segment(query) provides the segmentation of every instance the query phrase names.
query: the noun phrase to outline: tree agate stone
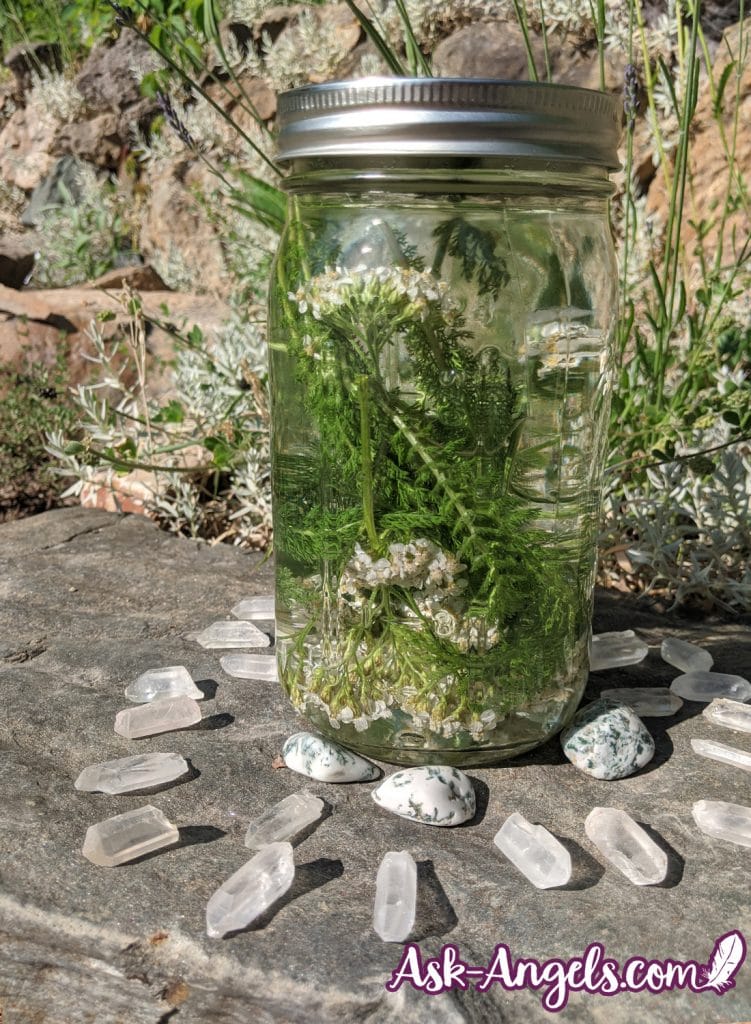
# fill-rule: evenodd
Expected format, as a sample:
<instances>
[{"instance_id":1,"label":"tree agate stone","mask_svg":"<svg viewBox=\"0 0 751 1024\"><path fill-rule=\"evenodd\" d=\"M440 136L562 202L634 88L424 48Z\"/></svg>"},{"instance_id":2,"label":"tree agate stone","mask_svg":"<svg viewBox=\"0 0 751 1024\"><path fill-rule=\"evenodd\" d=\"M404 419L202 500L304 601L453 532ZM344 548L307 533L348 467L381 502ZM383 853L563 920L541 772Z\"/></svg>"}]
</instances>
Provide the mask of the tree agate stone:
<instances>
[{"instance_id":1,"label":"tree agate stone","mask_svg":"<svg viewBox=\"0 0 751 1024\"><path fill-rule=\"evenodd\" d=\"M595 778L603 780L613 780L627 777L646 765L653 757L655 748L653 739L642 722L629 706L612 701L600 699L580 710L569 727L562 732L561 739L564 754L575 766Z\"/></svg>"},{"instance_id":2,"label":"tree agate stone","mask_svg":"<svg viewBox=\"0 0 751 1024\"><path fill-rule=\"evenodd\" d=\"M288 768L322 782L339 783L370 781L378 777L380 770L373 763L335 743L310 733L300 732L288 738L283 747L282 756Z\"/></svg>"},{"instance_id":3,"label":"tree agate stone","mask_svg":"<svg viewBox=\"0 0 751 1024\"><path fill-rule=\"evenodd\" d=\"M474 817L476 807L475 792L471 781L465 773L456 768L448 766L423 766L401 770L388 777L371 795L378 805L402 817L425 824L437 826L456 826Z\"/></svg>"}]
</instances>

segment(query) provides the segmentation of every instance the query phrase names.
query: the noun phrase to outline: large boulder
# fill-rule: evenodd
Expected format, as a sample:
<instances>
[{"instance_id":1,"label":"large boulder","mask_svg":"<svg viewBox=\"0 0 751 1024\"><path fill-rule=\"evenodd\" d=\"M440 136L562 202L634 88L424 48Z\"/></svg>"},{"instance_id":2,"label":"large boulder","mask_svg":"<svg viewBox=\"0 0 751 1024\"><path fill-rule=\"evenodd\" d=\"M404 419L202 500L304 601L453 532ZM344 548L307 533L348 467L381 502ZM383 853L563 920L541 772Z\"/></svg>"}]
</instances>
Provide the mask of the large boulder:
<instances>
[{"instance_id":1,"label":"large boulder","mask_svg":"<svg viewBox=\"0 0 751 1024\"><path fill-rule=\"evenodd\" d=\"M91 119L79 121L62 126L57 133L52 145L52 152L56 155L72 155L100 167L112 170L116 169L119 158L122 154L124 141L121 136L119 116L111 111L105 111Z\"/></svg>"},{"instance_id":2,"label":"large boulder","mask_svg":"<svg viewBox=\"0 0 751 1024\"><path fill-rule=\"evenodd\" d=\"M306 1024L333 1021L381 1024L540 1024L558 1019L539 1004L564 978L583 980L574 962L596 941L622 966L630 957L708 963L716 937L745 926L748 884L743 849L700 834L691 817L691 803L704 797L748 804L747 775L693 754L689 741L709 728L694 705L672 719L654 719L658 754L647 771L616 783L593 780L565 762L557 739L522 759L470 772L478 797L478 815L459 829L430 828L381 811L370 798L374 784L326 785L275 766L286 737L302 728L278 683L233 679L222 672L218 651L204 650L188 636L228 613L240 598L272 592L271 564L228 545L207 545L163 533L145 518L73 508L0 526L3 565L0 610L0 749L2 890L0 894L0 991L9 1022L128 1024ZM451 942L462 962L488 966L503 942L517 972L520 958L551 961L540 986L510 991L498 983L430 995L406 983L395 993L384 987L405 952L401 944L383 942L372 928L377 865L387 851L409 849L418 863L417 920L411 937L425 962ZM317 828L295 845L296 876L288 894L248 929L219 941L206 936L206 905L214 890L251 857L243 842L249 821L299 790L325 799L328 812ZM751 972L744 963L727 992L621 992L613 998L572 988L562 1018L568 1024L702 1024L749 1019ZM204 689L203 722L192 729L129 741L113 732L114 715L125 706L124 687L148 668L183 663ZM706 641L725 671L742 671L751 654L748 623L693 624L618 595L598 595L597 630L637 627L654 646L669 632ZM668 853L669 875L661 886L635 887L600 856L583 831L591 808L611 801L627 810ZM87 830L93 824L151 802L179 828L180 842L115 869L94 866L80 853ZM540 892L494 850L493 836L512 810L550 829L570 850L575 874L568 886ZM191 760L191 775L157 792L113 795L75 791L74 781L85 766L148 751L173 751ZM666 685L671 668L656 658L590 682L590 697L605 685Z\"/></svg>"},{"instance_id":3,"label":"large boulder","mask_svg":"<svg viewBox=\"0 0 751 1024\"><path fill-rule=\"evenodd\" d=\"M531 79L525 39L516 21L493 20L477 22L459 28L437 45L433 57L433 72L440 77L495 78L516 81L525 81ZM550 34L548 53L552 80L557 83L593 89L600 89L599 63L595 47L583 48L577 39ZM626 59L616 54L609 54L605 67L605 88L611 91L621 91ZM541 38L531 33L530 44L538 76L544 81L545 67L545 53Z\"/></svg>"},{"instance_id":4,"label":"large boulder","mask_svg":"<svg viewBox=\"0 0 751 1024\"><path fill-rule=\"evenodd\" d=\"M99 327L106 338L121 332L127 319L116 294L128 272L120 271L120 278L113 276L100 288L78 288L19 291L0 285L0 361L20 368L28 357L53 368L62 346L66 352L66 361L72 385L91 379L91 363L86 357L91 354L91 344L85 332L100 313L115 314L114 318L99 323ZM168 325L198 325L208 335L230 317L229 308L219 300L193 295L184 295L162 290L143 291L141 296L145 315ZM174 357L174 340L169 330L147 324L148 382L151 395L167 395L173 385L167 363Z\"/></svg>"},{"instance_id":5,"label":"large boulder","mask_svg":"<svg viewBox=\"0 0 751 1024\"><path fill-rule=\"evenodd\" d=\"M39 111L28 107L20 107L14 111L0 132L0 180L26 191L33 189L43 180L56 162L51 152L58 125L53 117L41 116Z\"/></svg>"},{"instance_id":6,"label":"large boulder","mask_svg":"<svg viewBox=\"0 0 751 1024\"><path fill-rule=\"evenodd\" d=\"M133 69L152 61L152 51L148 44L132 31L124 28L113 44L99 43L92 50L74 81L89 108L93 111L109 110L119 112L141 100L139 81Z\"/></svg>"},{"instance_id":7,"label":"large boulder","mask_svg":"<svg viewBox=\"0 0 751 1024\"><path fill-rule=\"evenodd\" d=\"M221 241L196 200L195 191L208 192L216 188L216 179L202 163L193 161L183 156L168 162L162 162L149 169L147 181L150 187L149 199L142 222L139 240L139 250L147 260L168 259L171 252L176 252L188 267L199 268L201 291L217 295L225 295L229 289Z\"/></svg>"},{"instance_id":8,"label":"large boulder","mask_svg":"<svg viewBox=\"0 0 751 1024\"><path fill-rule=\"evenodd\" d=\"M63 205L71 199L75 202L80 197L81 189L79 181L79 173L82 166L80 161L71 155L67 155L52 161L47 172L34 187L27 206L21 215L21 223L27 227L36 227L41 221L48 208Z\"/></svg>"}]
</instances>

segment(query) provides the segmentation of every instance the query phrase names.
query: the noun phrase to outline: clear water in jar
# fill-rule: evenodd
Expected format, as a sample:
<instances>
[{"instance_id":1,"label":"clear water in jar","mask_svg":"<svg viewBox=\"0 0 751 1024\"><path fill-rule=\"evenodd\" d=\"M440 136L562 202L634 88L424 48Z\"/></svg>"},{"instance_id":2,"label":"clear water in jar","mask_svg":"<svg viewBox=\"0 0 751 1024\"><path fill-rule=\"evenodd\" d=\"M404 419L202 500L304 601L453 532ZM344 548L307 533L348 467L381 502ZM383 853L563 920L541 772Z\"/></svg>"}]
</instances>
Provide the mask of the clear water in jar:
<instances>
[{"instance_id":1,"label":"clear water in jar","mask_svg":"<svg viewBox=\"0 0 751 1024\"><path fill-rule=\"evenodd\" d=\"M560 729L577 705L585 684L605 422L610 388L610 347L614 309L612 249L604 206L540 209L535 205L415 200L379 209L318 199L301 201L277 263L276 291L271 306L274 522L277 569L277 641L281 679L293 703L319 730L370 755L402 763L486 764L529 750Z\"/></svg>"}]
</instances>

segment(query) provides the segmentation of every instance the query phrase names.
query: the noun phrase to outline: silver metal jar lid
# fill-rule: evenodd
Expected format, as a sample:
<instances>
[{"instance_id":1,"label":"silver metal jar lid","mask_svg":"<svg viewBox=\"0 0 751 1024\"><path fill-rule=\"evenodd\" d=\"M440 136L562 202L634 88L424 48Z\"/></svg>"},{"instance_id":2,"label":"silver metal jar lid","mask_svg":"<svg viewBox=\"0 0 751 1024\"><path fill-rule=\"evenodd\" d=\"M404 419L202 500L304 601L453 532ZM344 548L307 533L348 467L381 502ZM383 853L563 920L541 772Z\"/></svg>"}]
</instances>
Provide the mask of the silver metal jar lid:
<instances>
[{"instance_id":1,"label":"silver metal jar lid","mask_svg":"<svg viewBox=\"0 0 751 1024\"><path fill-rule=\"evenodd\" d=\"M616 169L619 165L617 150L621 127L622 102L615 96L582 88L530 82L477 79L411 79L386 77L360 79L299 88L281 94L278 103L278 159L283 162L301 158L364 156L492 157L529 159L554 163L565 162Z\"/></svg>"}]
</instances>

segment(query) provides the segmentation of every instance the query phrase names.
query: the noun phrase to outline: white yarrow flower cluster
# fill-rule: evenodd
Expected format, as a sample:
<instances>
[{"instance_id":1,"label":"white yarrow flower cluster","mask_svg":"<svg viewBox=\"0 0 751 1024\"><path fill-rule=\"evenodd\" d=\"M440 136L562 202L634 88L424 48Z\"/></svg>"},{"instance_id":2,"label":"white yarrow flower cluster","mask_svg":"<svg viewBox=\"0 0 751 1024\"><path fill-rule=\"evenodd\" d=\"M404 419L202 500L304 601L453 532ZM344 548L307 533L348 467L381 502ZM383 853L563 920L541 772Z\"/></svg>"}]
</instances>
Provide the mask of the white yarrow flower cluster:
<instances>
[{"instance_id":1,"label":"white yarrow flower cluster","mask_svg":"<svg viewBox=\"0 0 751 1024\"><path fill-rule=\"evenodd\" d=\"M316 321L358 297L365 297L376 292L386 301L407 300L410 314L416 314L423 320L427 318L430 304L437 304L444 315L450 316L458 311L458 304L450 297L447 283L436 278L431 272L402 267L385 267L369 268L362 264L350 269L338 266L327 269L293 292L288 292L288 299L296 304L301 315L310 313Z\"/></svg>"}]
</instances>

